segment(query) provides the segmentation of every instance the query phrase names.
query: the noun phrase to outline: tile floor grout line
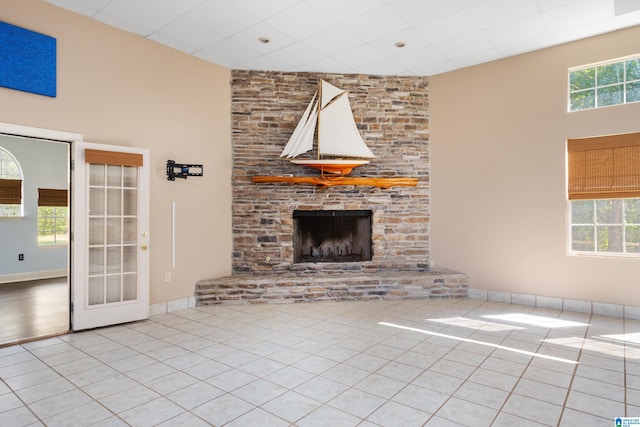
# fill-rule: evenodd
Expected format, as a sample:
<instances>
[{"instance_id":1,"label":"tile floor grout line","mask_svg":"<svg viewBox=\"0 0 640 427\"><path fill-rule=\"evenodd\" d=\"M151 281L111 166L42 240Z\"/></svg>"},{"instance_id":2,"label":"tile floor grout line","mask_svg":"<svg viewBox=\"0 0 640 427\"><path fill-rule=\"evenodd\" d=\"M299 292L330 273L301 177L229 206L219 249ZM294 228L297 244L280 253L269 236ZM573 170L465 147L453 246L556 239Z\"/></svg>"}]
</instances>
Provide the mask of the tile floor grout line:
<instances>
[{"instance_id":1,"label":"tile floor grout line","mask_svg":"<svg viewBox=\"0 0 640 427\"><path fill-rule=\"evenodd\" d=\"M558 425L560 425L563 419L566 407L570 394L572 390L574 381L576 377L578 368L579 368L584 348L584 343L586 342L593 319L593 312L589 316L589 321L582 338L582 343L578 352L577 358L576 360L577 362L573 369L569 383L567 386L567 391L561 407L560 415L558 421Z\"/></svg>"}]
</instances>

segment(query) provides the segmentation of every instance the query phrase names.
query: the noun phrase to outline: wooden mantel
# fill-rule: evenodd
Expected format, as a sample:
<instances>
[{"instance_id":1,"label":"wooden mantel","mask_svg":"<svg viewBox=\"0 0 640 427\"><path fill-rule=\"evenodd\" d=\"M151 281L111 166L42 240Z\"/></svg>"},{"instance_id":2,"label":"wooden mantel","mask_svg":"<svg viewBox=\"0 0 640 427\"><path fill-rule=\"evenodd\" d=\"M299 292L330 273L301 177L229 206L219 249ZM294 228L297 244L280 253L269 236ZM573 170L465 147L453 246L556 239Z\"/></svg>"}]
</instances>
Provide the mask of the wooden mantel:
<instances>
[{"instance_id":1,"label":"wooden mantel","mask_svg":"<svg viewBox=\"0 0 640 427\"><path fill-rule=\"evenodd\" d=\"M256 183L284 183L292 185L299 184L303 184L314 185L320 187L327 187L343 185L366 186L373 186L385 189L395 186L417 186L418 178L408 178L404 177L392 178L358 177L338 176L334 177L326 176L298 176L286 175L284 176L253 176L252 181Z\"/></svg>"}]
</instances>

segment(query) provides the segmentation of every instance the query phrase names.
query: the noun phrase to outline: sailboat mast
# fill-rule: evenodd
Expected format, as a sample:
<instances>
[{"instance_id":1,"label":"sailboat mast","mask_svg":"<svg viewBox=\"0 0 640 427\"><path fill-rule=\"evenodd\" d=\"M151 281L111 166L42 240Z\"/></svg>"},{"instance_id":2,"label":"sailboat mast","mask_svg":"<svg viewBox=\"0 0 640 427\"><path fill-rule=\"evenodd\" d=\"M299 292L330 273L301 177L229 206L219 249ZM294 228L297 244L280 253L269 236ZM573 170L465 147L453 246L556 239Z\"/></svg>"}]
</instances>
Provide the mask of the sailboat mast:
<instances>
[{"instance_id":1,"label":"sailboat mast","mask_svg":"<svg viewBox=\"0 0 640 427\"><path fill-rule=\"evenodd\" d=\"M320 144L320 126L322 103L322 95L323 97L322 88L322 80L319 78L318 83L318 111L316 124L317 142L317 158L319 161L321 157Z\"/></svg>"}]
</instances>

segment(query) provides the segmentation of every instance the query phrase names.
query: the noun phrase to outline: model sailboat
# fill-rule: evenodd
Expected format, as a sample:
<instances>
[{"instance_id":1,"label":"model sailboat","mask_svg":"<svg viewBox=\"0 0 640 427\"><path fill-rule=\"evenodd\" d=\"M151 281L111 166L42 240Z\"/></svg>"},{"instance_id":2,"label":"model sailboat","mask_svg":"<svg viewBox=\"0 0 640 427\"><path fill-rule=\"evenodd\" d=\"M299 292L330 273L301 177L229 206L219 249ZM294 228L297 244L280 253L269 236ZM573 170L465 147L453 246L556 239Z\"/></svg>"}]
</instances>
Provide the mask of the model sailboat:
<instances>
[{"instance_id":1,"label":"model sailboat","mask_svg":"<svg viewBox=\"0 0 640 427\"><path fill-rule=\"evenodd\" d=\"M280 157L285 157L293 163L310 167L317 169L324 173L347 175L356 167L369 163L369 159L375 157L363 140L356 126L346 90L336 87L320 79L320 88L313 97L285 147ZM317 159L295 159L300 155L312 150L316 139Z\"/></svg>"}]
</instances>

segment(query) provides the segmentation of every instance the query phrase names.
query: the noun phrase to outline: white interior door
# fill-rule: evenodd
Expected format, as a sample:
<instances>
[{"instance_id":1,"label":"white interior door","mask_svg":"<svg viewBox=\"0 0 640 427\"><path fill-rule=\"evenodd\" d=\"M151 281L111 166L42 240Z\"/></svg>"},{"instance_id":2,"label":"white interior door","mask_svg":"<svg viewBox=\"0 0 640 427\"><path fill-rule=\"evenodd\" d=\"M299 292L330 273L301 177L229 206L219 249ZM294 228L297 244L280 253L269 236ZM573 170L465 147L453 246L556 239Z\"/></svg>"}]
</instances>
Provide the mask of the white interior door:
<instances>
[{"instance_id":1,"label":"white interior door","mask_svg":"<svg viewBox=\"0 0 640 427\"><path fill-rule=\"evenodd\" d=\"M149 317L149 150L143 149L82 142L75 142L72 190L73 257L71 281L72 287L72 330L79 330L145 319Z\"/></svg>"}]
</instances>

